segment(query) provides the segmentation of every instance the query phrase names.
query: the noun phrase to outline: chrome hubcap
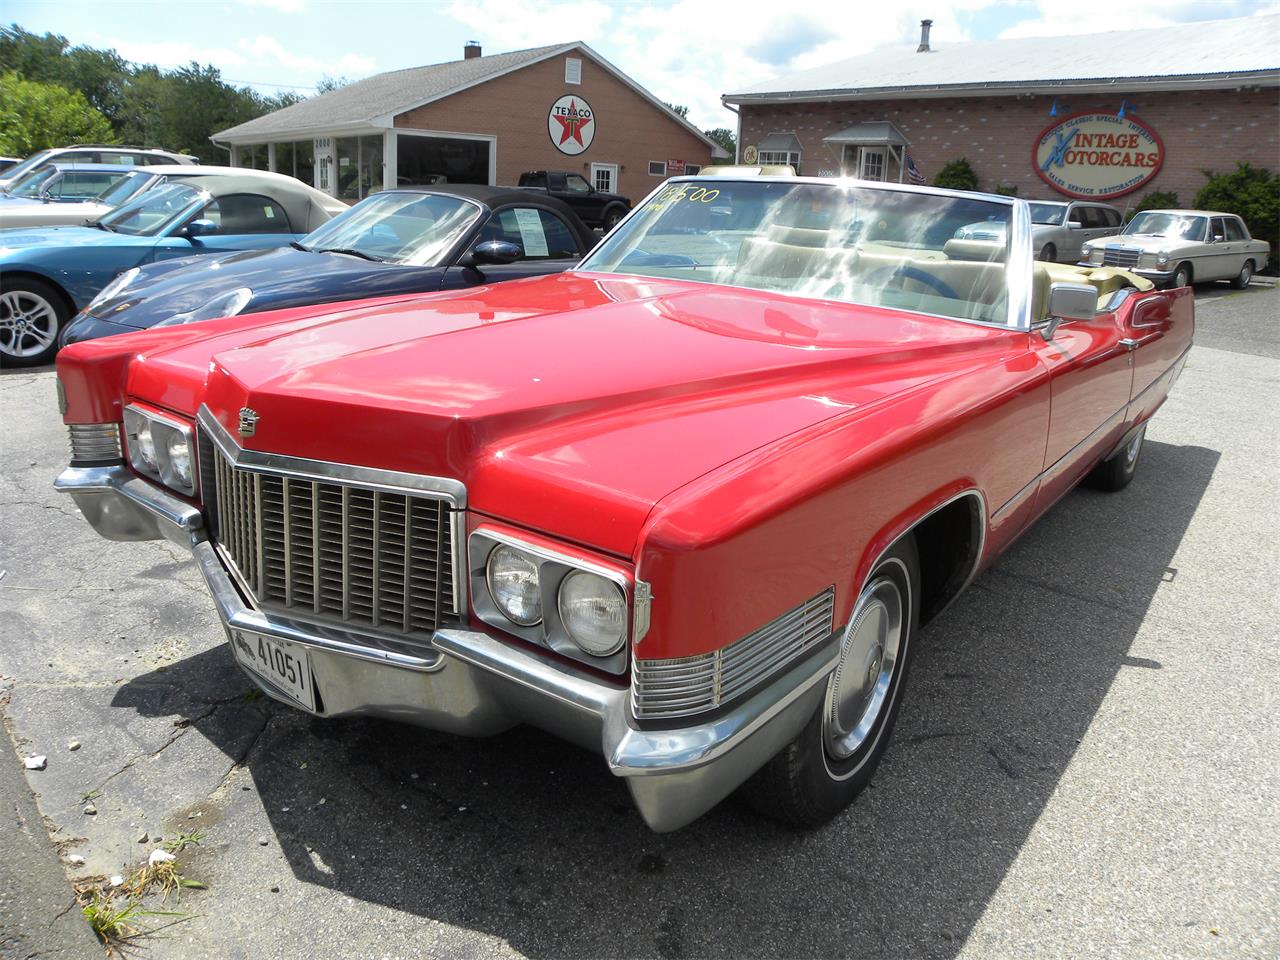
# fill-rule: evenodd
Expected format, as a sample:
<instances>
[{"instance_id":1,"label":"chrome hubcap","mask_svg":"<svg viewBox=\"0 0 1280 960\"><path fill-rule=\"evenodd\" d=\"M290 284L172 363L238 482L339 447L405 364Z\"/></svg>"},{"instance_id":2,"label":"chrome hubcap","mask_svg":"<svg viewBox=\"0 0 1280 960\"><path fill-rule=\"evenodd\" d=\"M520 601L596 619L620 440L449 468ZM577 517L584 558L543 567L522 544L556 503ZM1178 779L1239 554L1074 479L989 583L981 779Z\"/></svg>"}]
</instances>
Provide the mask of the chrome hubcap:
<instances>
[{"instance_id":1,"label":"chrome hubcap","mask_svg":"<svg viewBox=\"0 0 1280 960\"><path fill-rule=\"evenodd\" d=\"M1142 427L1125 448L1125 458L1126 466L1131 467L1137 460L1143 441L1145 433L1145 427Z\"/></svg>"},{"instance_id":2,"label":"chrome hubcap","mask_svg":"<svg viewBox=\"0 0 1280 960\"><path fill-rule=\"evenodd\" d=\"M824 742L828 754L840 760L851 756L866 742L888 702L890 685L900 652L903 624L904 601L896 582L890 577L881 577L872 582L864 592L845 636L839 663L829 682L824 717Z\"/></svg>"},{"instance_id":3,"label":"chrome hubcap","mask_svg":"<svg viewBox=\"0 0 1280 960\"><path fill-rule=\"evenodd\" d=\"M0 354L23 358L38 355L50 346L58 330L57 314L52 304L36 294L25 291L12 291L0 295Z\"/></svg>"}]
</instances>

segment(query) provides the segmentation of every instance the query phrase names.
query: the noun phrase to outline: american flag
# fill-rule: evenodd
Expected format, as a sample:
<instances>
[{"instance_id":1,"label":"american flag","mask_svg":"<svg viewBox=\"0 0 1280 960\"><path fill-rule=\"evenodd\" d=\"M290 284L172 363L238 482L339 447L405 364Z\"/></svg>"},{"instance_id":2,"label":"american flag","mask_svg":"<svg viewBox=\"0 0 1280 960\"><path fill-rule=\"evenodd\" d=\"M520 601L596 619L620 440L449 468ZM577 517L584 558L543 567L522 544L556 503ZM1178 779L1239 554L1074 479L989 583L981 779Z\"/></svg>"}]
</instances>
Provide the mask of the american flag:
<instances>
[{"instance_id":1,"label":"american flag","mask_svg":"<svg viewBox=\"0 0 1280 960\"><path fill-rule=\"evenodd\" d=\"M926 178L919 170L911 156L907 154L906 159L906 173L909 180L914 183L919 184L925 183Z\"/></svg>"}]
</instances>

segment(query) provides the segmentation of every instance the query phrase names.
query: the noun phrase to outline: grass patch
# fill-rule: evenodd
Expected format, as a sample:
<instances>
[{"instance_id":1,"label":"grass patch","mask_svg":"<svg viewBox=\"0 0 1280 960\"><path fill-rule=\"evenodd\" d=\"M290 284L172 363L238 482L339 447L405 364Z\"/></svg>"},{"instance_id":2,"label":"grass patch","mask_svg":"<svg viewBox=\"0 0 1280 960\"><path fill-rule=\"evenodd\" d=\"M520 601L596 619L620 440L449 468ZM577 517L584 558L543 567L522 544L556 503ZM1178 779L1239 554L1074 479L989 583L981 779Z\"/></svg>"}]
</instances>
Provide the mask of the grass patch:
<instances>
[{"instance_id":1,"label":"grass patch","mask_svg":"<svg viewBox=\"0 0 1280 960\"><path fill-rule=\"evenodd\" d=\"M163 846L170 853L178 853L190 845L198 845L208 836L203 831L195 830L188 832L181 832L174 838L164 842Z\"/></svg>"}]
</instances>

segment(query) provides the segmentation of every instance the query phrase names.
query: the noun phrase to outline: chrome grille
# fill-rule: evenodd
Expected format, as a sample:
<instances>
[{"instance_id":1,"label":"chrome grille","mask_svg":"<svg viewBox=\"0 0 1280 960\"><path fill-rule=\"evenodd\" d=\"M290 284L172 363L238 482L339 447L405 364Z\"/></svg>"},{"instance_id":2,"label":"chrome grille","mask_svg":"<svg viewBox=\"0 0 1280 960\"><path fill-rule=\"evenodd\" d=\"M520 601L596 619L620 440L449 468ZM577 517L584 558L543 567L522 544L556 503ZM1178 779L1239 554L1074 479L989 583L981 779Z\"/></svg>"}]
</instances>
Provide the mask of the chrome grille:
<instances>
[{"instance_id":1,"label":"chrome grille","mask_svg":"<svg viewBox=\"0 0 1280 960\"><path fill-rule=\"evenodd\" d=\"M1138 265L1140 252L1138 249L1108 246L1103 248L1103 265L1131 269Z\"/></svg>"},{"instance_id":2,"label":"chrome grille","mask_svg":"<svg viewBox=\"0 0 1280 960\"><path fill-rule=\"evenodd\" d=\"M679 717L715 709L748 692L786 663L813 649L829 636L833 631L834 587L829 588L722 650L686 658L635 661L633 675L633 708L636 718Z\"/></svg>"},{"instance_id":3,"label":"chrome grille","mask_svg":"<svg viewBox=\"0 0 1280 960\"><path fill-rule=\"evenodd\" d=\"M458 615L454 600L453 513L447 501L431 496L256 470L247 470L229 460L222 450L202 436L200 444L207 510L214 537L248 589L261 606L401 634L431 634L444 618Z\"/></svg>"},{"instance_id":4,"label":"chrome grille","mask_svg":"<svg viewBox=\"0 0 1280 960\"><path fill-rule=\"evenodd\" d=\"M122 452L119 424L73 424L68 426L71 449L71 461L76 462L121 460Z\"/></svg>"}]
</instances>

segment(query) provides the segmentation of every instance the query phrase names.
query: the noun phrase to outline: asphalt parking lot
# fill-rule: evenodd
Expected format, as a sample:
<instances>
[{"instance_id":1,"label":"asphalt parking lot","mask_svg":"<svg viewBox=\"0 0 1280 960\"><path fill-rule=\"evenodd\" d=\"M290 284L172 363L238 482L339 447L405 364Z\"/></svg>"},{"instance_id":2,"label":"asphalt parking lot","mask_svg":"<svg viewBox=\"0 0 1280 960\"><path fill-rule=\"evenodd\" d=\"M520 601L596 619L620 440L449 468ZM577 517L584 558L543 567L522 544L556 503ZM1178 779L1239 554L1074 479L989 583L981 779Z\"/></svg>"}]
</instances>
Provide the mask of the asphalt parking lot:
<instances>
[{"instance_id":1,"label":"asphalt parking lot","mask_svg":"<svg viewBox=\"0 0 1280 960\"><path fill-rule=\"evenodd\" d=\"M317 721L256 696L233 662L200 577L183 552L165 542L112 543L99 539L50 484L68 456L50 368L0 375L3 456L0 467L0 705L15 752L47 754L48 768L25 775L61 854L86 857L71 876L125 873L164 838L199 830L204 838L179 854L183 871L209 888L188 891L140 945L148 958L665 957L1276 957L1280 944L1280 556L1276 506L1280 483L1280 290L1259 285L1237 294L1226 287L1199 290L1197 344L1174 394L1152 424L1137 480L1119 495L1078 490L1056 507L925 633L894 742L871 790L828 827L802 834L761 819L732 799L682 832L651 834L599 759L530 729L479 742L373 721ZM35 860L5 831L0 851L17 880ZM46 933L9 922L0 941L37 949Z\"/></svg>"}]
</instances>

